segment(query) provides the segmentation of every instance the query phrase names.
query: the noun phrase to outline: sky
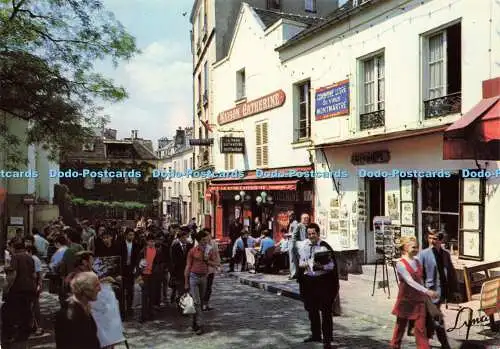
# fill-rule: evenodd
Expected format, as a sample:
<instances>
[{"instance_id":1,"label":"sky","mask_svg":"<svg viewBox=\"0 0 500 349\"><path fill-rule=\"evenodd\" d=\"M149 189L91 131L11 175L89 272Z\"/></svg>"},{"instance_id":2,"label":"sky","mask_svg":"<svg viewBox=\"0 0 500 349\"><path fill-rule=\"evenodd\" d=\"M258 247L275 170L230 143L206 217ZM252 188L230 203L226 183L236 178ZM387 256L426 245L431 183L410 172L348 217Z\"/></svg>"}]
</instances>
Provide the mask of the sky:
<instances>
[{"instance_id":1,"label":"sky","mask_svg":"<svg viewBox=\"0 0 500 349\"><path fill-rule=\"evenodd\" d=\"M172 137L179 126L184 127L192 125L192 61L190 43L190 27L189 17L193 0L103 0L104 4L136 39L136 43L142 53L128 62L123 62L115 69L111 65L101 64L98 69L108 77L114 79L117 84L126 87L130 97L125 101L105 107L104 113L110 116L111 122L107 127L118 129L118 138L129 137L133 129L139 130L139 137L152 140L156 149L158 139L165 136Z\"/></svg>"}]
</instances>

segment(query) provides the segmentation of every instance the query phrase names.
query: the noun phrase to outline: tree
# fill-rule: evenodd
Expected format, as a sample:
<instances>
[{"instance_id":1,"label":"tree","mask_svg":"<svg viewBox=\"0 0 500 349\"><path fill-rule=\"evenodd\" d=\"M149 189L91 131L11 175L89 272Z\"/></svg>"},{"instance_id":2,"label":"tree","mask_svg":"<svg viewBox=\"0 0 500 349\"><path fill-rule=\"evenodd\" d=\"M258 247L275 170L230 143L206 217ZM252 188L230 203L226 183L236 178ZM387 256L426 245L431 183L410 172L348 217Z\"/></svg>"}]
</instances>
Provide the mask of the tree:
<instances>
[{"instance_id":1,"label":"tree","mask_svg":"<svg viewBox=\"0 0 500 349\"><path fill-rule=\"evenodd\" d=\"M135 40L103 5L101 0L0 0L0 112L29 122L26 141L29 144L35 143L43 145L55 158L71 150L91 135L92 128L101 121L99 103L106 101L115 102L125 99L127 94L124 88L116 85L113 81L96 72L95 62L110 60L116 67L120 61L128 60L138 53ZM15 166L22 160L14 148L21 144L21 140L9 132L6 126L0 124L0 148L10 149L7 160L7 166Z\"/></svg>"}]
</instances>

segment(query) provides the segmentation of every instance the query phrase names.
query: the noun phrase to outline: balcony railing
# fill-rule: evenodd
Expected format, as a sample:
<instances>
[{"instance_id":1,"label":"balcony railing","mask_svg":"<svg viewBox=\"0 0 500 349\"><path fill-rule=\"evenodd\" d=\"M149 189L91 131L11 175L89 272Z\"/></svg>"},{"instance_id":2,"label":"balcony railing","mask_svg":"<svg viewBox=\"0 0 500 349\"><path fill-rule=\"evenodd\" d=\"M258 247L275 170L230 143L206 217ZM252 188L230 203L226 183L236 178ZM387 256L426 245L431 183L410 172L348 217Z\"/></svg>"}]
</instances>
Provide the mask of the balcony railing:
<instances>
[{"instance_id":1,"label":"balcony railing","mask_svg":"<svg viewBox=\"0 0 500 349\"><path fill-rule=\"evenodd\" d=\"M450 95L439 97L424 101L424 119L430 119L448 115L461 112L461 92L457 92Z\"/></svg>"},{"instance_id":2,"label":"balcony railing","mask_svg":"<svg viewBox=\"0 0 500 349\"><path fill-rule=\"evenodd\" d=\"M360 129L361 131L369 129L372 129L380 127L384 127L385 123L385 110L379 110L372 112L368 113L360 114Z\"/></svg>"}]
</instances>

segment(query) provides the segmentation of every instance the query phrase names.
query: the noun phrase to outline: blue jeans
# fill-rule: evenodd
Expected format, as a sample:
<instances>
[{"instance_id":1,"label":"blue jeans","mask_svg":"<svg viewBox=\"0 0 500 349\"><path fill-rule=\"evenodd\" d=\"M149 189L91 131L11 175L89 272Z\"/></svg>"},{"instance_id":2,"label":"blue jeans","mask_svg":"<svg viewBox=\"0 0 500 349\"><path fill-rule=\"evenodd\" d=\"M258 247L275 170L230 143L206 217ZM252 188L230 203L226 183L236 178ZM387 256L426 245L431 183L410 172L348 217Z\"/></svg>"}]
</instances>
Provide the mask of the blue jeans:
<instances>
[{"instance_id":1,"label":"blue jeans","mask_svg":"<svg viewBox=\"0 0 500 349\"><path fill-rule=\"evenodd\" d=\"M193 314L193 327L198 326L203 326L202 306L203 298L206 292L207 284L207 275L196 274L194 273L190 273L189 280L189 287L190 287L189 291L194 301L194 305L197 313Z\"/></svg>"}]
</instances>

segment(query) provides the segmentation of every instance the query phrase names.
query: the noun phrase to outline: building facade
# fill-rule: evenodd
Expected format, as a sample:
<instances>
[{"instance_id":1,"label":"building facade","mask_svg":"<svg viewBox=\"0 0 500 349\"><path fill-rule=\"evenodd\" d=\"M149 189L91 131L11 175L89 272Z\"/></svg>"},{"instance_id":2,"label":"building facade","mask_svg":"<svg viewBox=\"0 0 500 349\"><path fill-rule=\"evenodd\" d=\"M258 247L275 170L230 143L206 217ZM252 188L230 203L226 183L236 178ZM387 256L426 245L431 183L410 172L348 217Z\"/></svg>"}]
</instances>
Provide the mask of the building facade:
<instances>
[{"instance_id":1,"label":"building facade","mask_svg":"<svg viewBox=\"0 0 500 349\"><path fill-rule=\"evenodd\" d=\"M500 206L498 142L499 117L498 105L500 66L500 41L494 24L500 20L500 5L493 2L435 0L431 1L374 1L349 2L324 23L305 30L278 48L283 69L280 78L285 86L302 86L305 80L310 92L311 136L314 144L316 168L326 171L342 169L349 173L348 178L315 179L316 220L326 224L326 239L337 249L351 251L365 262L372 262L376 259L373 220L376 216L388 216L396 234L415 236L426 246L426 231L433 228L445 232L447 246L459 259L490 260L498 259L500 238L497 231ZM464 137L476 128L481 130L461 143L451 143L449 131L462 131ZM489 170L490 178L471 178L464 169L483 174ZM482 119L492 121L488 127ZM487 151L475 150L486 146ZM481 37L492 40L477 40Z\"/></svg>"},{"instance_id":2,"label":"building facade","mask_svg":"<svg viewBox=\"0 0 500 349\"><path fill-rule=\"evenodd\" d=\"M22 173L22 177L12 178L12 174L8 176L3 174L0 178L0 246L5 246L7 241L16 235L16 230L21 229L24 234L31 233L32 227L40 229L52 219L57 217L59 213L57 207L53 205L54 191L54 186L59 183L59 178L49 177L49 170L59 170L59 164L49 159L49 155L41 146L20 144L16 150L25 156L28 162L24 165L19 165L15 173ZM0 113L0 122L7 126L8 131L23 140L28 126L28 122ZM9 156L9 149L1 149L0 154L0 170L9 171L6 160Z\"/></svg>"},{"instance_id":3,"label":"building facade","mask_svg":"<svg viewBox=\"0 0 500 349\"><path fill-rule=\"evenodd\" d=\"M189 142L193 135L193 127L186 128L177 130L176 136L172 139L165 138L160 140L157 153L160 159L158 168L162 173L160 185L161 195L161 210L163 215L170 216L170 221L180 224L188 224L191 218L192 206L191 193L192 177L187 175L193 167L193 149ZM174 173L180 174L176 177Z\"/></svg>"},{"instance_id":4,"label":"building facade","mask_svg":"<svg viewBox=\"0 0 500 349\"><path fill-rule=\"evenodd\" d=\"M310 137L310 124L300 123L298 116L307 94L302 88L290 89L281 80L282 68L276 48L302 30L320 21L312 17L273 12L242 4L229 50L228 55L213 66L213 81L217 88L213 95L215 111L217 115L217 136L214 140L214 148L218 149L214 161L216 168L226 171L234 171L234 178L212 179L209 189L216 214L215 235L221 238L228 235L230 223L236 219L253 230L257 218L267 228L273 231L274 237L279 240L283 229L287 229L289 213L314 215L314 178L302 178L289 173L303 173L313 171L312 152L307 149L312 145Z\"/></svg>"},{"instance_id":5,"label":"building facade","mask_svg":"<svg viewBox=\"0 0 500 349\"><path fill-rule=\"evenodd\" d=\"M65 176L61 180L61 184L66 185L73 198L75 216L89 218L93 216L107 218L134 220L139 213L150 216L158 216L158 179L152 176L152 172L157 166L158 159L153 150L152 141L139 138L137 130L132 130L131 137L120 140L116 138L116 129L95 129L95 137L82 144L80 150L69 153L61 163L61 172L89 170L96 173L100 170L103 175L99 176L90 175L73 178ZM122 174L105 175L104 170L114 172Z\"/></svg>"},{"instance_id":6,"label":"building facade","mask_svg":"<svg viewBox=\"0 0 500 349\"><path fill-rule=\"evenodd\" d=\"M195 169L202 170L215 170L214 163L214 139L216 124L216 114L213 108L213 93L217 88L214 84L212 74L212 65L227 55L242 1L210 0L195 0L193 6L190 17L192 28L191 34L193 61L193 105L194 147L193 156ZM259 8L268 10L267 16L272 20L278 12L293 13L311 17L323 17L335 10L338 5L337 1L321 0L304 1L300 0L248 0L245 2ZM208 179L194 179L192 185L192 215L197 218L199 225L214 229L214 212L208 187Z\"/></svg>"}]
</instances>

